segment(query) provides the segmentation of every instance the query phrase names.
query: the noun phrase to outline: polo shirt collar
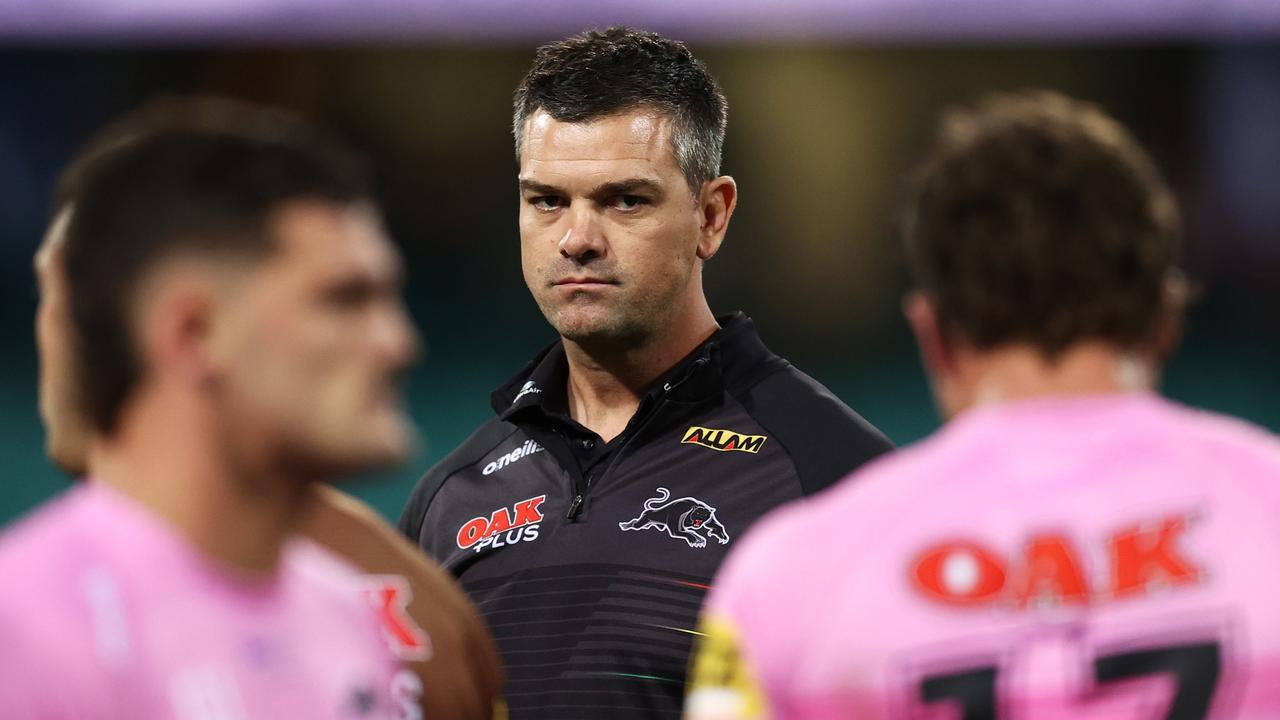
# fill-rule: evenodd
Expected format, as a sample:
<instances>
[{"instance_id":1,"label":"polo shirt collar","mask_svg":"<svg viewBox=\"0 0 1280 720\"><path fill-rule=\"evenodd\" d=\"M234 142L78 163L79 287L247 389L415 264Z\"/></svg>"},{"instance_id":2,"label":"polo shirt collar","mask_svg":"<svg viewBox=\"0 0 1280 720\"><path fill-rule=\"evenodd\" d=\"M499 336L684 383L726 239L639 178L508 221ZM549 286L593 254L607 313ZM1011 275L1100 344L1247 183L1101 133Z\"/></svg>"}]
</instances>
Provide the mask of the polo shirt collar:
<instances>
[{"instance_id":1,"label":"polo shirt collar","mask_svg":"<svg viewBox=\"0 0 1280 720\"><path fill-rule=\"evenodd\" d=\"M724 368L755 358L735 358L741 354L768 354L755 331L752 321L742 312L716 318L721 328L651 384L641 405L650 404L664 397L691 402L724 391ZM562 342L557 341L545 348L511 379L491 394L491 405L502 421L528 413L562 421L568 418L567 399L568 362Z\"/></svg>"}]
</instances>

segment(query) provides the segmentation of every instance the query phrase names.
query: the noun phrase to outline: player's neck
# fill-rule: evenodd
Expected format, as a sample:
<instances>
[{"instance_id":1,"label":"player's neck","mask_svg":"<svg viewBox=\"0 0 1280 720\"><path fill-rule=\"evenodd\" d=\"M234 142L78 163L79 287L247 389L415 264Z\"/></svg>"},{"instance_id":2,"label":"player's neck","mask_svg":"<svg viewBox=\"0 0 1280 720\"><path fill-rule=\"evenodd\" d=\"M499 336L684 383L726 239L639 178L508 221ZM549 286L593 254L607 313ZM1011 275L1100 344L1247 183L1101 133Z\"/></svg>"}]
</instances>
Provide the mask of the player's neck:
<instances>
[{"instance_id":1,"label":"player's neck","mask_svg":"<svg viewBox=\"0 0 1280 720\"><path fill-rule=\"evenodd\" d=\"M1082 343L1069 348L1052 361L1030 346L1009 346L990 351L963 353L957 359L957 376L961 388L959 410L974 406L1042 397L1119 393L1152 390L1155 383L1155 373L1149 362L1104 343Z\"/></svg>"},{"instance_id":2,"label":"player's neck","mask_svg":"<svg viewBox=\"0 0 1280 720\"><path fill-rule=\"evenodd\" d=\"M236 464L221 442L211 417L199 408L187 406L180 400L175 403L136 403L127 408L113 437L94 439L89 466L95 479L122 492L165 521L200 552L220 564L251 573L271 573L277 566L283 545L294 532L310 495L305 482L291 478L257 476Z\"/></svg>"},{"instance_id":3,"label":"player's neck","mask_svg":"<svg viewBox=\"0 0 1280 720\"><path fill-rule=\"evenodd\" d=\"M572 418L598 434L607 442L621 433L637 410L641 399L655 381L710 337L719 327L703 296L699 292L696 302L690 303L667 326L663 332L638 345L623 347L586 347L566 339L564 344L569 367L567 393L568 407Z\"/></svg>"}]
</instances>

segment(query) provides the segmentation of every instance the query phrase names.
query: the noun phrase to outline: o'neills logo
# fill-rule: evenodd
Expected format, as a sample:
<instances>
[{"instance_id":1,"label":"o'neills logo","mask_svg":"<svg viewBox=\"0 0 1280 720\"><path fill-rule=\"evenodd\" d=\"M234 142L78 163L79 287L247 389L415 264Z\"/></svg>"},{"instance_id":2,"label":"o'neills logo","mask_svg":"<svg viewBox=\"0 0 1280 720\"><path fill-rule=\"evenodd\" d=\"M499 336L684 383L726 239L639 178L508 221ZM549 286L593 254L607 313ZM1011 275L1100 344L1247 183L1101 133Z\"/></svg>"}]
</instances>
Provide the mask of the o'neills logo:
<instances>
[{"instance_id":1,"label":"o'neills logo","mask_svg":"<svg viewBox=\"0 0 1280 720\"><path fill-rule=\"evenodd\" d=\"M532 440L527 440L524 444L513 450L488 463L482 470L482 474L487 476L506 466L515 462L528 455L543 451L542 447Z\"/></svg>"},{"instance_id":2,"label":"o'neills logo","mask_svg":"<svg viewBox=\"0 0 1280 720\"><path fill-rule=\"evenodd\" d=\"M478 552L487 547L496 548L537 539L539 532L539 523L545 518L540 508L546 498L546 494L516 502L511 508L505 507L500 508L487 517L482 516L474 518L463 525L458 532L456 540L460 549L473 549Z\"/></svg>"},{"instance_id":3,"label":"o'neills logo","mask_svg":"<svg viewBox=\"0 0 1280 720\"><path fill-rule=\"evenodd\" d=\"M723 429L714 429L695 426L691 426L686 432L681 442L701 445L719 451L729 451L734 450L752 453L757 453L768 437L761 435L746 435Z\"/></svg>"}]
</instances>

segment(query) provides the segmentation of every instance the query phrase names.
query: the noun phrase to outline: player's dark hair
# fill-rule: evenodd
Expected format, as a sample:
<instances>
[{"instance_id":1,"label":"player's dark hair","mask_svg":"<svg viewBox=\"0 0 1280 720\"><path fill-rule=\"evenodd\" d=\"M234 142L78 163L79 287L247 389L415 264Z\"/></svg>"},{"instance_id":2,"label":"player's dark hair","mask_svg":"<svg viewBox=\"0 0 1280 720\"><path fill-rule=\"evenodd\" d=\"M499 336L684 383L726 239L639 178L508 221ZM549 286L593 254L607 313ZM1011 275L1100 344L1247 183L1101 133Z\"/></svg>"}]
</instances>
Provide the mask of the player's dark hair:
<instances>
[{"instance_id":1,"label":"player's dark hair","mask_svg":"<svg viewBox=\"0 0 1280 720\"><path fill-rule=\"evenodd\" d=\"M952 110L943 116L933 150L912 177L901 220L909 267L917 287L932 299L944 333L954 334L981 350L1015 342L1032 344L1052 359L1081 340L1101 340L1129 350L1152 340L1167 309L1166 282L1175 269L1181 232L1175 200L1152 160L1121 125L1094 106L1048 91L989 96L972 109Z\"/></svg>"},{"instance_id":2,"label":"player's dark hair","mask_svg":"<svg viewBox=\"0 0 1280 720\"><path fill-rule=\"evenodd\" d=\"M93 140L64 173L57 194L57 206L71 208L64 254L73 333L77 341L79 377L91 422L100 433L113 433L122 406L143 372L130 319L137 291L148 273L162 261L181 253L263 259L276 249L267 226L271 214L287 202L312 199L348 205L371 198L369 176L364 162L303 121L285 113L212 98L158 101L114 124Z\"/></svg>"},{"instance_id":3,"label":"player's dark hair","mask_svg":"<svg viewBox=\"0 0 1280 720\"><path fill-rule=\"evenodd\" d=\"M703 63L694 57L684 44L652 33L617 26L602 30L593 30L539 46L532 66L515 91L513 129L518 160L522 149L525 121L539 109L561 122L584 122L639 109L653 109L670 117L673 122L672 144L676 160L692 191L696 193L705 181L718 177L727 119L727 101Z\"/></svg>"}]
</instances>

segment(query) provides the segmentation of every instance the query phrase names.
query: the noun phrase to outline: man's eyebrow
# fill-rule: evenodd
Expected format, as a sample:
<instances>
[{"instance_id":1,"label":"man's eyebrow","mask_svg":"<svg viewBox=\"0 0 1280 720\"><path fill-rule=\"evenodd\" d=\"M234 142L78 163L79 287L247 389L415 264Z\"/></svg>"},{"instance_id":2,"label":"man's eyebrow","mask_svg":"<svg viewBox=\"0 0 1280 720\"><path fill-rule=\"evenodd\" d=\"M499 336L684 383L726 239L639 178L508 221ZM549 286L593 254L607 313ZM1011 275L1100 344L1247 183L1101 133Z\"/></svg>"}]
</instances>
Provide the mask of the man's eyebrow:
<instances>
[{"instance_id":1,"label":"man's eyebrow","mask_svg":"<svg viewBox=\"0 0 1280 720\"><path fill-rule=\"evenodd\" d=\"M405 287L405 275L398 270L391 268L381 271L364 268L351 268L344 273L336 275L328 279L323 287L325 295L342 295L369 298L401 294Z\"/></svg>"},{"instance_id":2,"label":"man's eyebrow","mask_svg":"<svg viewBox=\"0 0 1280 720\"><path fill-rule=\"evenodd\" d=\"M637 177L615 181L607 182L597 186L591 191L590 196L597 198L604 198L640 192L644 192L659 196L663 194L660 184L647 178Z\"/></svg>"},{"instance_id":3,"label":"man's eyebrow","mask_svg":"<svg viewBox=\"0 0 1280 720\"><path fill-rule=\"evenodd\" d=\"M594 198L605 198L639 192L644 192L661 197L663 193L660 183L642 176L603 183L594 187L587 196ZM567 191L561 188L526 178L519 180L519 186L522 193L530 193L540 195L567 195Z\"/></svg>"},{"instance_id":4,"label":"man's eyebrow","mask_svg":"<svg viewBox=\"0 0 1280 720\"><path fill-rule=\"evenodd\" d=\"M565 194L563 190L554 186L523 178L519 179L519 188L522 193L532 193L544 195L560 195Z\"/></svg>"}]
</instances>

